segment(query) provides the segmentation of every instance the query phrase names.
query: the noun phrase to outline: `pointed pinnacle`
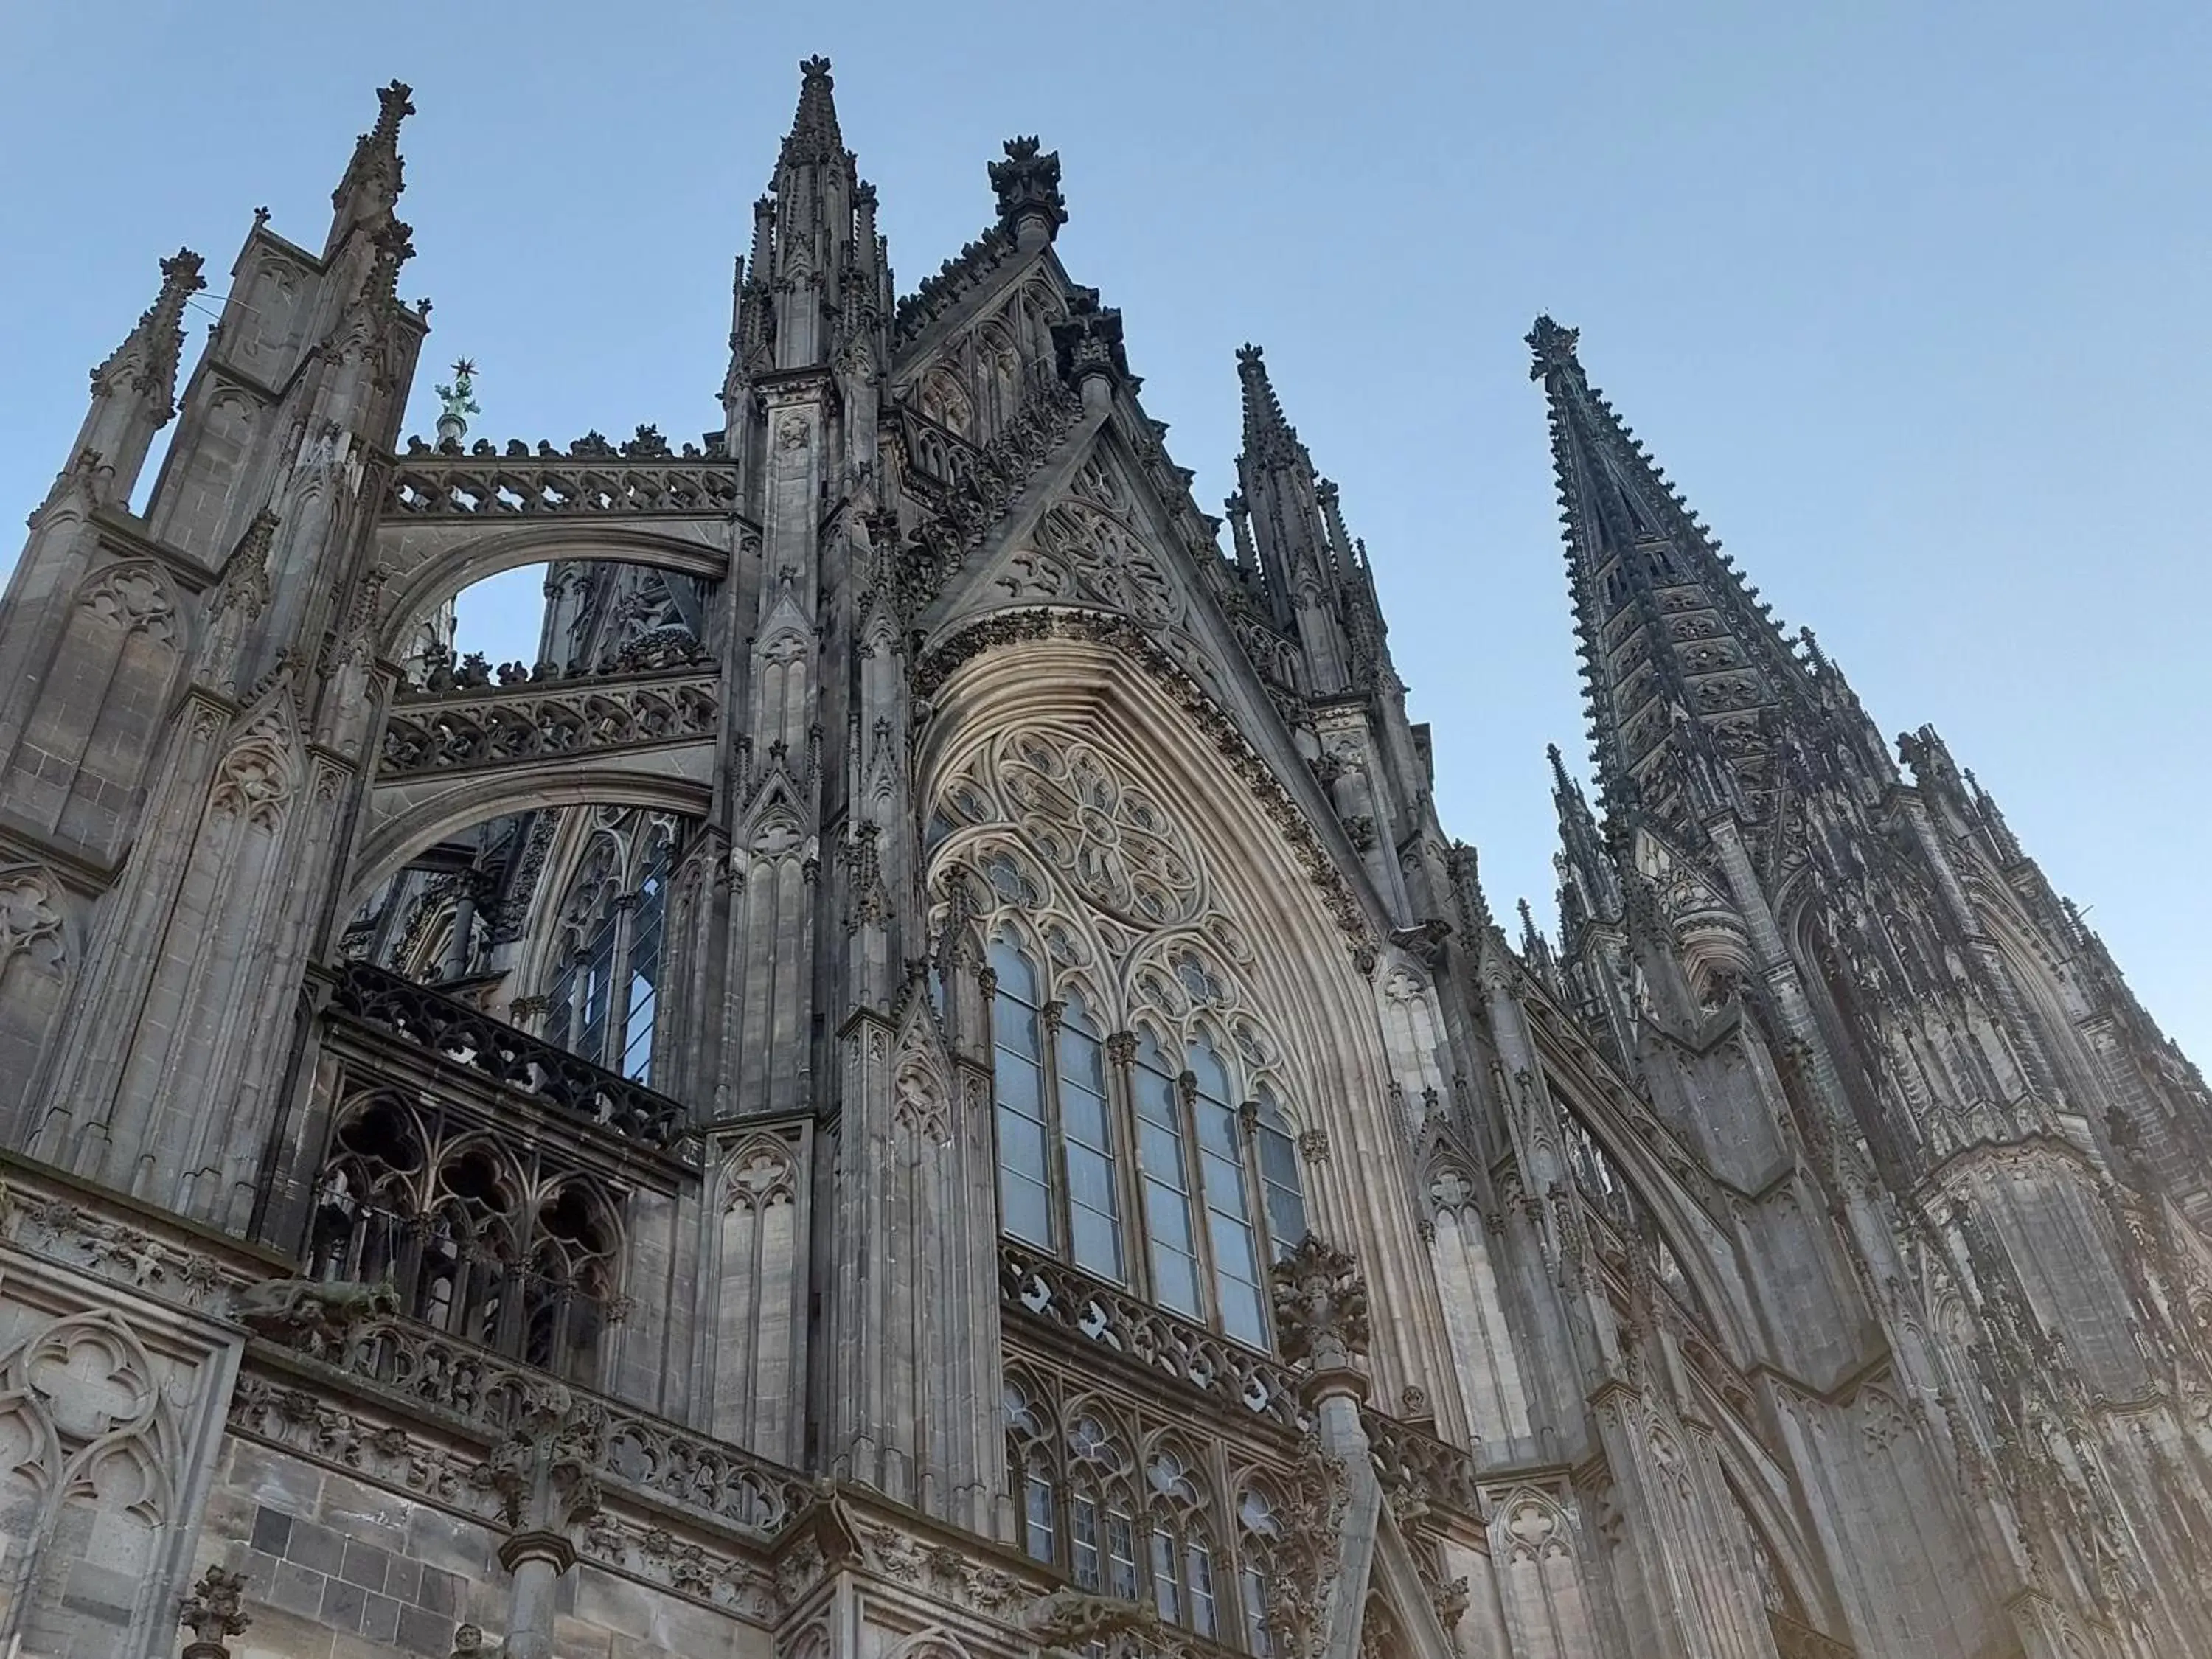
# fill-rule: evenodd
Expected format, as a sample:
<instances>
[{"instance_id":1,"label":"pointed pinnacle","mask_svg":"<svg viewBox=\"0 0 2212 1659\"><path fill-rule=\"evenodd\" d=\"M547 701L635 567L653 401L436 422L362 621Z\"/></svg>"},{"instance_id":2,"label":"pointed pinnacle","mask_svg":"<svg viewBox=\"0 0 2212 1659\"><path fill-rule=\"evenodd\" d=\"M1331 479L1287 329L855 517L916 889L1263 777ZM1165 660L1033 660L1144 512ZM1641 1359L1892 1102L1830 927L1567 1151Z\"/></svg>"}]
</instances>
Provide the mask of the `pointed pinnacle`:
<instances>
[{"instance_id":1,"label":"pointed pinnacle","mask_svg":"<svg viewBox=\"0 0 2212 1659\"><path fill-rule=\"evenodd\" d=\"M1291 459L1297 435L1285 417L1264 362L1262 348L1249 343L1238 349L1237 355L1243 395L1244 451L1256 461L1274 461Z\"/></svg>"},{"instance_id":2,"label":"pointed pinnacle","mask_svg":"<svg viewBox=\"0 0 2212 1659\"><path fill-rule=\"evenodd\" d=\"M95 391L118 364L137 355L137 366L130 379L135 391L155 392L165 400L171 396L184 337L183 310L191 295L204 289L202 257L189 248L180 248L176 254L160 262L162 283L155 302L142 314L126 338L91 375Z\"/></svg>"},{"instance_id":3,"label":"pointed pinnacle","mask_svg":"<svg viewBox=\"0 0 2212 1659\"><path fill-rule=\"evenodd\" d=\"M1553 372L1580 368L1577 355L1579 331L1561 326L1547 315L1539 315L1524 341L1531 349L1534 357L1530 371L1531 380L1541 380Z\"/></svg>"},{"instance_id":4,"label":"pointed pinnacle","mask_svg":"<svg viewBox=\"0 0 2212 1659\"><path fill-rule=\"evenodd\" d=\"M1573 791L1572 781L1565 766L1561 752L1557 744L1549 744L1546 750L1554 775L1555 794L1565 795Z\"/></svg>"},{"instance_id":5,"label":"pointed pinnacle","mask_svg":"<svg viewBox=\"0 0 2212 1659\"><path fill-rule=\"evenodd\" d=\"M779 164L784 167L833 162L842 155L843 146L832 94L834 86L830 59L817 55L801 61L802 85L792 131L784 142Z\"/></svg>"}]
</instances>

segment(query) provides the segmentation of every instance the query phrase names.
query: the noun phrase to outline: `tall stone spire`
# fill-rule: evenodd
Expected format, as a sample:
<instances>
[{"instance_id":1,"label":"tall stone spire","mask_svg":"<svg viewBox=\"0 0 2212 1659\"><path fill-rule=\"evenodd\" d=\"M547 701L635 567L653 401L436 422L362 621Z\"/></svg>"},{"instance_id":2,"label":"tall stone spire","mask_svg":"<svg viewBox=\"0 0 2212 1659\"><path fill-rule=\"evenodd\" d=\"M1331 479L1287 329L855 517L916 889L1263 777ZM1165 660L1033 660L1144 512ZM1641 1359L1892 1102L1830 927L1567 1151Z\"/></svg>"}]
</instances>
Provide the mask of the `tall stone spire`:
<instances>
[{"instance_id":1,"label":"tall stone spire","mask_svg":"<svg viewBox=\"0 0 2212 1659\"><path fill-rule=\"evenodd\" d=\"M858 180L853 155L844 148L834 100L830 60L817 56L801 63L802 84L793 125L781 145L768 197L757 205L751 260L739 301L738 354L744 376L826 364L842 339L866 326L864 317L884 308L882 244L875 231L873 190Z\"/></svg>"},{"instance_id":2,"label":"tall stone spire","mask_svg":"<svg viewBox=\"0 0 2212 1659\"><path fill-rule=\"evenodd\" d=\"M1543 382L1601 793L1610 810L1639 806L1668 817L1724 798L1755 814L1771 783L1765 732L1777 713L1809 699L1808 672L1769 614L1605 398L1589 384L1577 355L1577 332L1540 316L1526 339L1534 356L1530 377Z\"/></svg>"},{"instance_id":3,"label":"tall stone spire","mask_svg":"<svg viewBox=\"0 0 2212 1659\"><path fill-rule=\"evenodd\" d=\"M404 186L402 161L397 146L400 125L405 117L415 112L410 88L396 79L378 92L379 114L370 131L360 136L344 175L332 196L334 216L324 252L325 260L335 255L356 224L377 228L392 216Z\"/></svg>"},{"instance_id":4,"label":"tall stone spire","mask_svg":"<svg viewBox=\"0 0 2212 1659\"><path fill-rule=\"evenodd\" d=\"M1271 611L1278 627L1294 627L1308 657L1314 690L1325 694L1343 690L1350 682L1350 653L1338 601L1352 561L1348 548L1332 539L1334 490L1319 479L1306 448L1285 416L1258 345L1246 344L1237 352L1243 394L1243 446L1236 465Z\"/></svg>"}]
</instances>

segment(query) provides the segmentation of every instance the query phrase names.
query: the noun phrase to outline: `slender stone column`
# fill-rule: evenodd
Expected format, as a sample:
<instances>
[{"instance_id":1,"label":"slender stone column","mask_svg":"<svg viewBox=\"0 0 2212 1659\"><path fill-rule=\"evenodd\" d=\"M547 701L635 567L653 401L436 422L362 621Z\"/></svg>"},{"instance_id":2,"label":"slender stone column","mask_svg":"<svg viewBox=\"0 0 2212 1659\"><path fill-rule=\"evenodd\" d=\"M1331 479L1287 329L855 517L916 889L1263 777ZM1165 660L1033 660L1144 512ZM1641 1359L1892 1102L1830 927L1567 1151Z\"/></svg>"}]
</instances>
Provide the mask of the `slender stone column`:
<instances>
[{"instance_id":1,"label":"slender stone column","mask_svg":"<svg viewBox=\"0 0 2212 1659\"><path fill-rule=\"evenodd\" d=\"M1309 1234L1295 1250L1273 1267L1273 1297L1279 1347L1299 1371L1301 1398L1314 1417L1324 1487L1340 1482L1341 1508L1329 1504L1334 1525L1306 1541L1315 1579L1310 1598L1295 1589L1290 1600L1299 1607L1310 1628L1290 1632L1291 1650L1321 1659L1356 1659L1380 1518L1382 1492L1359 1412L1369 1390L1364 1360L1371 1334L1367 1290L1351 1255Z\"/></svg>"},{"instance_id":2,"label":"slender stone column","mask_svg":"<svg viewBox=\"0 0 2212 1659\"><path fill-rule=\"evenodd\" d=\"M600 1498L595 1474L605 1449L605 1425L599 1407L576 1401L568 1389L556 1384L544 1388L475 1472L473 1481L500 1494L510 1534L499 1551L499 1559L513 1577L502 1659L554 1659L553 1630L558 1582L577 1559L569 1533L599 1512Z\"/></svg>"}]
</instances>

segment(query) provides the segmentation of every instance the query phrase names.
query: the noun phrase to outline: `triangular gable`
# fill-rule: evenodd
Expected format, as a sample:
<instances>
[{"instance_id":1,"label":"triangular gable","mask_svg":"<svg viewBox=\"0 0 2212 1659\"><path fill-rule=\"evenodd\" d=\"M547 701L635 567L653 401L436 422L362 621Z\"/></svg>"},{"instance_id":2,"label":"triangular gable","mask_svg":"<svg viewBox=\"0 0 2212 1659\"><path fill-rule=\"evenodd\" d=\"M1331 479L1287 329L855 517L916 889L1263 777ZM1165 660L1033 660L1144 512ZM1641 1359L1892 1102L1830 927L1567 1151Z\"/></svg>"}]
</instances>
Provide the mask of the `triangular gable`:
<instances>
[{"instance_id":1,"label":"triangular gable","mask_svg":"<svg viewBox=\"0 0 2212 1659\"><path fill-rule=\"evenodd\" d=\"M1082 628L1137 647L1189 680L1266 766L1319 836L1341 877L1363 894L1369 917L1381 914L1364 868L1340 825L1208 581L1172 528L1175 520L1110 416L1092 414L1079 425L919 618L926 680L1017 617Z\"/></svg>"}]
</instances>

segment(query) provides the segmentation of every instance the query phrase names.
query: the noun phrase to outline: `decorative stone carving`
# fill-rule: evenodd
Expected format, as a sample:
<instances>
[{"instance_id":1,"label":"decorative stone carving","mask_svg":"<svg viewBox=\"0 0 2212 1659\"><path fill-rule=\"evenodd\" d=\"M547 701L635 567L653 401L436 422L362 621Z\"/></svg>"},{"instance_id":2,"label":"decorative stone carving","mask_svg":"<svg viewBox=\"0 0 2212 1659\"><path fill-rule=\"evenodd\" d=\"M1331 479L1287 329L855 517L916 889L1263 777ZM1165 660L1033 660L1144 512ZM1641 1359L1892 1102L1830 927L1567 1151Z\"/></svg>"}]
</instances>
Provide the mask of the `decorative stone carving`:
<instances>
[{"instance_id":1,"label":"decorative stone carving","mask_svg":"<svg viewBox=\"0 0 2212 1659\"><path fill-rule=\"evenodd\" d=\"M586 679L559 682L526 695L484 698L406 701L388 716L380 752L379 776L389 779L559 755L592 753L713 735L720 725L720 688L717 676L690 674L629 679Z\"/></svg>"},{"instance_id":2,"label":"decorative stone carving","mask_svg":"<svg viewBox=\"0 0 2212 1659\"><path fill-rule=\"evenodd\" d=\"M233 1298L231 1316L263 1336L324 1358L339 1351L364 1321L396 1315L400 1310L399 1292L389 1283L365 1284L297 1279L268 1280L249 1287Z\"/></svg>"},{"instance_id":3,"label":"decorative stone carving","mask_svg":"<svg viewBox=\"0 0 2212 1659\"><path fill-rule=\"evenodd\" d=\"M594 518L613 515L691 515L733 512L738 505L738 477L735 464L724 459L623 458L601 439L605 454L587 453L585 441L565 457L541 444L538 457L499 459L410 453L395 470L384 500L387 517Z\"/></svg>"},{"instance_id":4,"label":"decorative stone carving","mask_svg":"<svg viewBox=\"0 0 2212 1659\"><path fill-rule=\"evenodd\" d=\"M617 1135L656 1147L666 1146L681 1130L684 1114L678 1103L459 1002L361 961L346 964L332 999L333 1010L430 1050L444 1059L578 1115Z\"/></svg>"},{"instance_id":5,"label":"decorative stone carving","mask_svg":"<svg viewBox=\"0 0 2212 1659\"><path fill-rule=\"evenodd\" d=\"M1154 1633L1161 1627L1157 1613L1142 1604L1068 1587L1053 1591L1033 1603L1024 1623L1047 1659L1078 1659L1078 1655L1107 1638L1128 1632Z\"/></svg>"},{"instance_id":6,"label":"decorative stone carving","mask_svg":"<svg viewBox=\"0 0 2212 1659\"><path fill-rule=\"evenodd\" d=\"M1310 1234L1272 1268L1273 1304L1279 1346L1287 1359L1317 1370L1347 1368L1355 1358L1366 1354L1371 1334L1369 1300L1364 1281L1350 1254Z\"/></svg>"},{"instance_id":7,"label":"decorative stone carving","mask_svg":"<svg viewBox=\"0 0 2212 1659\"><path fill-rule=\"evenodd\" d=\"M194 1635L183 1649L182 1659L228 1659L229 1651L224 1638L243 1634L253 1621L241 1608L241 1600L248 1582L246 1576L212 1565L195 1584L180 1607L179 1623Z\"/></svg>"}]
</instances>

